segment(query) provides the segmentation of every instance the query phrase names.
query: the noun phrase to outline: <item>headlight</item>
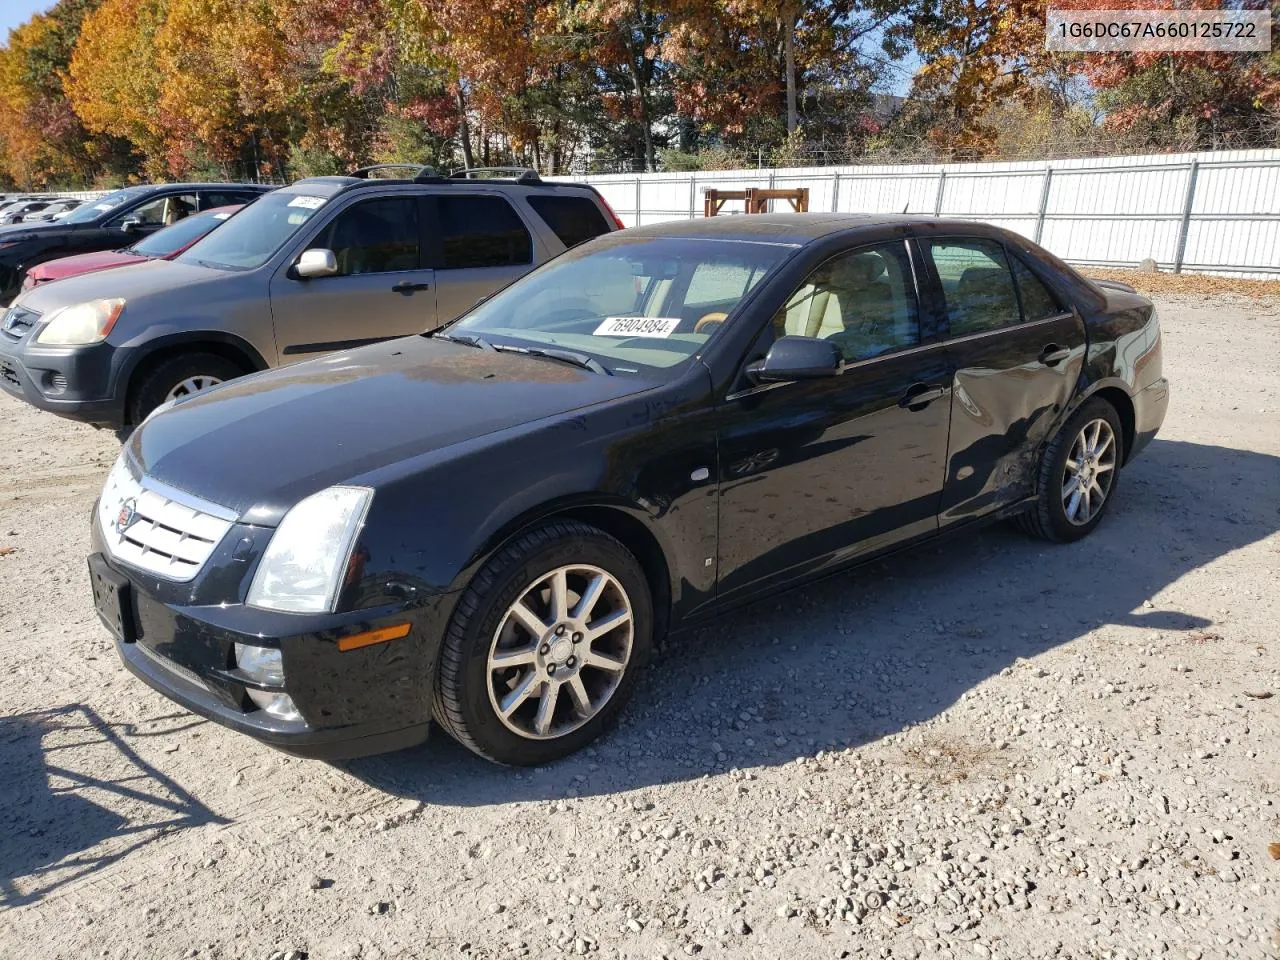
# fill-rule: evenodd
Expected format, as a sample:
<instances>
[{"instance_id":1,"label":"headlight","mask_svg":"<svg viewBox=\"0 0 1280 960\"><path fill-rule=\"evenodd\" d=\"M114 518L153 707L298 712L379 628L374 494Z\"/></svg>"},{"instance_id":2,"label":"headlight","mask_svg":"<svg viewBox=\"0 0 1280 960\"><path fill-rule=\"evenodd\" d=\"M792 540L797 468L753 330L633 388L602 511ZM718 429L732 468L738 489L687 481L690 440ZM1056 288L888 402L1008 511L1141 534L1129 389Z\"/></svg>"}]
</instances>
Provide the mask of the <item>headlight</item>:
<instances>
[{"instance_id":1,"label":"headlight","mask_svg":"<svg viewBox=\"0 0 1280 960\"><path fill-rule=\"evenodd\" d=\"M275 532L257 569L245 602L252 606L289 612L306 613L333 612L356 538L363 524L373 493L371 489L360 487L334 486L306 498L290 509Z\"/></svg>"},{"instance_id":2,"label":"headlight","mask_svg":"<svg viewBox=\"0 0 1280 960\"><path fill-rule=\"evenodd\" d=\"M126 303L125 299L99 299L56 310L49 318L48 322L37 338L38 343L49 345L85 345L100 342L108 336L119 317Z\"/></svg>"}]
</instances>

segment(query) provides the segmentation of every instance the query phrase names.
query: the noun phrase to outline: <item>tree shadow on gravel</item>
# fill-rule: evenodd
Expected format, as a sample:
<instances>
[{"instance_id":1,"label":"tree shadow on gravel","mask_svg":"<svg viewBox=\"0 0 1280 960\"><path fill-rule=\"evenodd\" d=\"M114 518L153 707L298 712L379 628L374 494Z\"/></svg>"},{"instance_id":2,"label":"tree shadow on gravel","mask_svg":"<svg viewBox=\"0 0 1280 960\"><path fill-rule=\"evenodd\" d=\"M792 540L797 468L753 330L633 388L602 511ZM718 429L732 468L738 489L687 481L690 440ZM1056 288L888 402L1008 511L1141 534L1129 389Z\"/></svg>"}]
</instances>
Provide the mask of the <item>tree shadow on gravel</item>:
<instances>
[{"instance_id":1,"label":"tree shadow on gravel","mask_svg":"<svg viewBox=\"0 0 1280 960\"><path fill-rule=\"evenodd\" d=\"M726 614L709 626L669 638L653 659L617 730L583 753L537 771L502 768L475 757L437 729L421 748L346 763L344 769L381 791L434 804L467 806L612 793L701 777L730 769L778 765L821 749L861 745L938 715L969 690L1013 664L1110 624L1163 631L1165 643L1214 623L1211 609L1182 613L1143 605L1178 578L1280 529L1280 457L1186 442L1157 440L1123 472L1111 514L1090 537L1073 545L1053 545L1029 538L1005 524L853 570Z\"/></svg>"},{"instance_id":2,"label":"tree shadow on gravel","mask_svg":"<svg viewBox=\"0 0 1280 960\"><path fill-rule=\"evenodd\" d=\"M62 886L93 874L164 834L208 823L225 823L194 797L138 755L123 739L168 734L192 723L188 714L166 716L180 725L153 732L109 725L87 706L74 704L0 718L0 908L35 903Z\"/></svg>"}]
</instances>

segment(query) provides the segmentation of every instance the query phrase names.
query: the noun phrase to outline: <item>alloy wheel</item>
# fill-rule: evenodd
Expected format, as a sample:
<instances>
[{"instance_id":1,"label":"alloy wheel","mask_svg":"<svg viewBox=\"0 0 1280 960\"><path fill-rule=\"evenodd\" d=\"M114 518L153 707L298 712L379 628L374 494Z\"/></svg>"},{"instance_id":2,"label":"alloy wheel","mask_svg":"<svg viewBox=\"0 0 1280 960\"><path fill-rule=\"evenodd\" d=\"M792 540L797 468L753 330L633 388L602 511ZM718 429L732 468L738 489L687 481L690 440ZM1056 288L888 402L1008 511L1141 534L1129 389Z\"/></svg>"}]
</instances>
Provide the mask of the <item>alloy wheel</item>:
<instances>
[{"instance_id":1,"label":"alloy wheel","mask_svg":"<svg viewBox=\"0 0 1280 960\"><path fill-rule=\"evenodd\" d=\"M530 583L503 615L490 644L487 671L490 702L497 717L511 731L526 739L556 739L581 727L600 712L617 691L631 659L635 627L631 601L618 578L593 565L577 564L558 567Z\"/></svg>"},{"instance_id":2,"label":"alloy wheel","mask_svg":"<svg viewBox=\"0 0 1280 960\"><path fill-rule=\"evenodd\" d=\"M222 383L221 379L213 376L203 375L197 375L182 380L167 393L165 400L170 401L209 389Z\"/></svg>"},{"instance_id":3,"label":"alloy wheel","mask_svg":"<svg viewBox=\"0 0 1280 960\"><path fill-rule=\"evenodd\" d=\"M1065 463L1062 481L1062 505L1067 520L1074 525L1082 526L1090 522L1101 510L1112 488L1116 464L1117 446L1112 426L1105 419L1097 418L1084 424L1073 443Z\"/></svg>"}]
</instances>

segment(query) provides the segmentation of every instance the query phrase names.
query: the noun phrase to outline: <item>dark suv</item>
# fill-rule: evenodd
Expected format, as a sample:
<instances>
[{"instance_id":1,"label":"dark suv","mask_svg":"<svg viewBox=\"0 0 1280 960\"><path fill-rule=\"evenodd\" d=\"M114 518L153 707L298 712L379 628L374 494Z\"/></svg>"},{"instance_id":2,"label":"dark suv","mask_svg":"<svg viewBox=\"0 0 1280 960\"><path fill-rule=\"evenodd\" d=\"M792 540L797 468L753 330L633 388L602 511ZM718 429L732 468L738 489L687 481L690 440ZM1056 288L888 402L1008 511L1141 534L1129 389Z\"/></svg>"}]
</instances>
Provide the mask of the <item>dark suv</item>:
<instances>
[{"instance_id":1,"label":"dark suv","mask_svg":"<svg viewBox=\"0 0 1280 960\"><path fill-rule=\"evenodd\" d=\"M190 213L215 207L246 203L272 188L256 184L210 183L186 183L136 186L115 191L85 203L58 221L38 224L21 223L0 227L0 306L7 306L20 291L26 271L32 266L49 260L74 254L114 249L130 245L145 236L175 222Z\"/></svg>"},{"instance_id":2,"label":"dark suv","mask_svg":"<svg viewBox=\"0 0 1280 960\"><path fill-rule=\"evenodd\" d=\"M621 227L603 200L588 185L542 182L532 170L497 171L508 176L439 175L427 170L407 179L370 178L368 167L357 176L304 179L262 197L172 261L150 261L41 285L20 295L0 321L0 387L43 410L116 428L139 424L155 407L251 372L373 342L431 330L469 310L479 301L575 244Z\"/></svg>"}]
</instances>

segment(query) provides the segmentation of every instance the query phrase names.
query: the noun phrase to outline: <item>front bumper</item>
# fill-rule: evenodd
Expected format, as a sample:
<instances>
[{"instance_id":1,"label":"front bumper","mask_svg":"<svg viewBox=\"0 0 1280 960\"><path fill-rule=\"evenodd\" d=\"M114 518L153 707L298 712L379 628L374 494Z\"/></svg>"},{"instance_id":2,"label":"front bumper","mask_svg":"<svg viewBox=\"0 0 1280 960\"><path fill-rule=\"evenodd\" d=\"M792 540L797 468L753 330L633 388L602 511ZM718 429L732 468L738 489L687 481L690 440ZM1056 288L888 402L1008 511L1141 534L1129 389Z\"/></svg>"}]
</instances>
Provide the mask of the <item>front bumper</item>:
<instances>
[{"instance_id":1,"label":"front bumper","mask_svg":"<svg viewBox=\"0 0 1280 960\"><path fill-rule=\"evenodd\" d=\"M95 522L90 576L106 576L126 583L122 595L123 615L118 618L99 613L116 638L116 649L126 667L141 680L192 712L297 756L336 760L400 749L422 742L428 734L435 661L454 596L441 594L410 605L392 605L344 614L308 616L259 611L239 603L191 603L202 592L200 581L212 577L223 587L231 584L231 573L216 554L195 583L181 584L163 581L110 559ZM266 688L240 675L234 665L234 643L280 648L286 677L283 688ZM336 646L339 637L408 621L412 624L408 637L341 653ZM247 695L248 688L281 689L291 696L302 719L283 721L258 709ZM236 530L225 539L236 542Z\"/></svg>"},{"instance_id":2,"label":"front bumper","mask_svg":"<svg viewBox=\"0 0 1280 960\"><path fill-rule=\"evenodd\" d=\"M123 399L112 396L111 386L115 349L106 343L74 348L43 348L30 342L30 334L17 341L0 332L0 389L38 408L66 417L101 425L121 426L124 418Z\"/></svg>"}]
</instances>

